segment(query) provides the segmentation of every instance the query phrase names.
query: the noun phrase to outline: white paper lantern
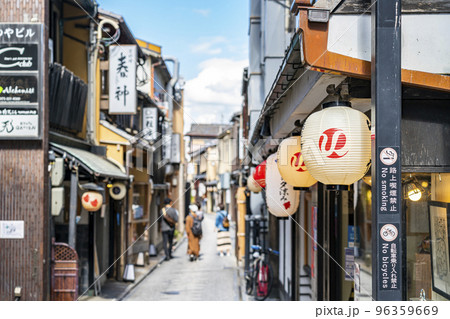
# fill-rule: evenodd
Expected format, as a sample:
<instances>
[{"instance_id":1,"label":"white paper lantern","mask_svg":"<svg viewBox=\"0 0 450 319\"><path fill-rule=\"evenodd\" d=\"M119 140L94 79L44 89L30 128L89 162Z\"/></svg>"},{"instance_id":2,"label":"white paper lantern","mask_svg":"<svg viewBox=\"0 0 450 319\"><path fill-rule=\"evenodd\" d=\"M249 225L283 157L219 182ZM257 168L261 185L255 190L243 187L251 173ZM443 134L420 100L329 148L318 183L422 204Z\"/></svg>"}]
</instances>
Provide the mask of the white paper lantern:
<instances>
[{"instance_id":1,"label":"white paper lantern","mask_svg":"<svg viewBox=\"0 0 450 319\"><path fill-rule=\"evenodd\" d=\"M301 136L292 136L282 141L278 147L277 156L277 166L282 178L289 184L297 188L308 188L315 184L317 181L308 171L304 163L301 151Z\"/></svg>"},{"instance_id":2,"label":"white paper lantern","mask_svg":"<svg viewBox=\"0 0 450 319\"><path fill-rule=\"evenodd\" d=\"M309 116L304 125L302 131L301 147L305 164L312 176L319 181L327 185L349 185L357 181L362 178L370 167L371 153L371 141L370 120L363 113L348 106L335 106L327 107L324 104L324 109Z\"/></svg>"},{"instance_id":3,"label":"white paper lantern","mask_svg":"<svg viewBox=\"0 0 450 319\"><path fill-rule=\"evenodd\" d=\"M103 203L103 197L101 193L94 191L90 191L83 193L83 194L81 198L81 202L84 209L90 212L97 211L100 209Z\"/></svg>"},{"instance_id":4,"label":"white paper lantern","mask_svg":"<svg viewBox=\"0 0 450 319\"><path fill-rule=\"evenodd\" d=\"M266 200L269 212L277 217L287 217L293 214L297 211L299 203L299 196L300 192L294 189L292 185L283 180L278 169L276 155L274 154L268 157L266 167Z\"/></svg>"},{"instance_id":5,"label":"white paper lantern","mask_svg":"<svg viewBox=\"0 0 450 319\"><path fill-rule=\"evenodd\" d=\"M113 198L115 200L121 200L125 197L126 193L126 188L125 184L121 183L114 183L110 189L109 191L111 198Z\"/></svg>"},{"instance_id":6,"label":"white paper lantern","mask_svg":"<svg viewBox=\"0 0 450 319\"><path fill-rule=\"evenodd\" d=\"M252 175L250 175L247 180L247 185L248 189L252 192L257 193L261 192L262 188L254 179Z\"/></svg>"}]
</instances>

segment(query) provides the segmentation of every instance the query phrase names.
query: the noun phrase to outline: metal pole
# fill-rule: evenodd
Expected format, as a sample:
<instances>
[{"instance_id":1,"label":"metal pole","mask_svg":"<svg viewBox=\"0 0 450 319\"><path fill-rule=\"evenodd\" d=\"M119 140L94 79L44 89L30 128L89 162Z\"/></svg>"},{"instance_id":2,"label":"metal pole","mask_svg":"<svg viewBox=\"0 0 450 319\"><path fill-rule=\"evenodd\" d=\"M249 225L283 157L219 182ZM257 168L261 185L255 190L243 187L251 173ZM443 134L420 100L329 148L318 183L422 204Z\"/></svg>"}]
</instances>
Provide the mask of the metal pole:
<instances>
[{"instance_id":1,"label":"metal pole","mask_svg":"<svg viewBox=\"0 0 450 319\"><path fill-rule=\"evenodd\" d=\"M404 245L401 206L401 81L401 0L372 0L373 5L372 10L372 125L375 129L375 141L372 145L372 214L373 218L372 229L372 253L373 259L372 280L373 298L377 300L404 300L404 286L402 270L405 265L402 258Z\"/></svg>"},{"instance_id":2,"label":"metal pole","mask_svg":"<svg viewBox=\"0 0 450 319\"><path fill-rule=\"evenodd\" d=\"M246 215L245 218L245 248L244 265L244 269L246 273L249 270L250 258L250 215Z\"/></svg>"},{"instance_id":3,"label":"metal pole","mask_svg":"<svg viewBox=\"0 0 450 319\"><path fill-rule=\"evenodd\" d=\"M68 243L72 248L76 249L76 225L77 203L77 199L78 179L77 168L74 164L71 170L70 191L70 197L69 220L69 228Z\"/></svg>"}]
</instances>

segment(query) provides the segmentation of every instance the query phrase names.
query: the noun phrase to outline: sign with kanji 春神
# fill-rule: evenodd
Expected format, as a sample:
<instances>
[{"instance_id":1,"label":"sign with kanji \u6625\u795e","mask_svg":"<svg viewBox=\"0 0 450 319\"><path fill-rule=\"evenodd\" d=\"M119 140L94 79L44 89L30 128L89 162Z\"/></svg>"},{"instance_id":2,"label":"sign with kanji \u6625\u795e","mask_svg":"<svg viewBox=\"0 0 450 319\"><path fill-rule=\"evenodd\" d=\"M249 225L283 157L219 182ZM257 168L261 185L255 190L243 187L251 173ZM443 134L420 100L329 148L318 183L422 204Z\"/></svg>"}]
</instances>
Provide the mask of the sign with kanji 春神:
<instances>
[{"instance_id":1,"label":"sign with kanji \u6625\u795e","mask_svg":"<svg viewBox=\"0 0 450 319\"><path fill-rule=\"evenodd\" d=\"M113 45L109 47L109 114L135 114L137 105L136 77L137 55L137 45Z\"/></svg>"},{"instance_id":2,"label":"sign with kanji \u6625\u795e","mask_svg":"<svg viewBox=\"0 0 450 319\"><path fill-rule=\"evenodd\" d=\"M44 93L42 80L44 56L43 51L44 46L43 39L43 28L42 24L4 23L0 23L0 139L40 139L42 135L43 125L42 110Z\"/></svg>"}]
</instances>

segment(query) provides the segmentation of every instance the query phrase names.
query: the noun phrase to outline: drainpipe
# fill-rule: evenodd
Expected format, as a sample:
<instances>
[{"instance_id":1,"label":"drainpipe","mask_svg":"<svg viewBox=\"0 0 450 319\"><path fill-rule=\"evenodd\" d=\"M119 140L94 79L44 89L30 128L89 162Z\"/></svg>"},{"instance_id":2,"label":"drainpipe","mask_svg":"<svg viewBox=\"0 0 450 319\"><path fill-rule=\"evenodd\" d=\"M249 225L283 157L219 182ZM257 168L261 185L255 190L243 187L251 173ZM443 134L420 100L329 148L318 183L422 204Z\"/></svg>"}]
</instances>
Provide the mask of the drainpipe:
<instances>
[{"instance_id":1,"label":"drainpipe","mask_svg":"<svg viewBox=\"0 0 450 319\"><path fill-rule=\"evenodd\" d=\"M166 62L171 62L174 64L173 75L166 87L166 92L168 93L169 115L169 120L170 124L172 122L173 114L173 104L174 96L173 91L174 93L174 87L178 81L179 77L179 62L177 58L173 57L167 57L163 59Z\"/></svg>"},{"instance_id":2,"label":"drainpipe","mask_svg":"<svg viewBox=\"0 0 450 319\"><path fill-rule=\"evenodd\" d=\"M172 138L173 126L172 128L173 122L173 118L174 88L179 79L179 62L177 58L175 57L167 57L163 59L166 62L172 62L174 66L173 70L173 74L171 79L167 85L166 87L166 91L168 95L169 116L168 119L168 132L166 132L166 134L170 139ZM168 157L169 158L173 157L171 153ZM171 152L171 149L169 149L169 152Z\"/></svg>"},{"instance_id":3,"label":"drainpipe","mask_svg":"<svg viewBox=\"0 0 450 319\"><path fill-rule=\"evenodd\" d=\"M126 199L125 204L125 239L126 249L128 249L130 242L129 234L130 230L130 218L129 214L130 206L130 202L129 193L132 188L133 178L129 173L129 170L131 163L133 148L126 151L126 157L125 155L126 163L126 173L129 179L127 183L127 193L125 199ZM125 261L124 280L130 280L130 274L133 282L134 280L134 267L130 267L131 264L130 261L131 250L128 250L125 257ZM132 275L128 272L132 271L133 273Z\"/></svg>"},{"instance_id":4,"label":"drainpipe","mask_svg":"<svg viewBox=\"0 0 450 319\"><path fill-rule=\"evenodd\" d=\"M96 123L96 101L97 97L96 90L97 90L96 85L97 64L99 47L101 40L103 27L105 24L109 24L113 26L116 30L115 36L119 30L119 24L113 20L107 19L102 19L98 24L96 32L95 27L94 21L90 23L90 41L92 48L89 52L88 57L88 94L87 117L86 126L87 124L87 139L89 143L96 145Z\"/></svg>"},{"instance_id":5,"label":"drainpipe","mask_svg":"<svg viewBox=\"0 0 450 319\"><path fill-rule=\"evenodd\" d=\"M68 242L69 246L75 249L76 247L76 225L77 203L78 177L78 165L73 161L70 165L71 172L70 187L70 194L69 217L69 221Z\"/></svg>"},{"instance_id":6,"label":"drainpipe","mask_svg":"<svg viewBox=\"0 0 450 319\"><path fill-rule=\"evenodd\" d=\"M126 173L129 179L129 183L127 183L131 186L133 179L132 177L131 179L129 172L129 168L131 164L132 155L133 151L133 147L132 149L126 151ZM126 210L127 220L127 225L126 230L127 228L126 240L126 244L128 248L129 243L128 242L129 219L128 221L129 209L129 204L127 200ZM132 187L128 187L127 190L127 199L129 194L128 195L129 189Z\"/></svg>"}]
</instances>

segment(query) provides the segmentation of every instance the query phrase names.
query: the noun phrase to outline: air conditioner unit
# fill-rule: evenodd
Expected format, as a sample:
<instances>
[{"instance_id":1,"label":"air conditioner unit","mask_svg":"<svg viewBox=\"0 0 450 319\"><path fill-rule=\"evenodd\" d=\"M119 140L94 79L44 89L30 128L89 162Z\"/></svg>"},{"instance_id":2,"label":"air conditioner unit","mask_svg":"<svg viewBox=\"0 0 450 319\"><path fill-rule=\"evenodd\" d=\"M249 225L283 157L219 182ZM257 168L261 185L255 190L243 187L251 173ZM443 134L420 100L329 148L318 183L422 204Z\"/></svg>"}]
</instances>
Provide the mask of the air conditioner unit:
<instances>
[{"instance_id":1,"label":"air conditioner unit","mask_svg":"<svg viewBox=\"0 0 450 319\"><path fill-rule=\"evenodd\" d=\"M54 216L59 216L61 212L64 208L64 199L65 201L64 192L64 187L55 187L57 188L52 188L51 195L51 215Z\"/></svg>"},{"instance_id":2,"label":"air conditioner unit","mask_svg":"<svg viewBox=\"0 0 450 319\"><path fill-rule=\"evenodd\" d=\"M55 161L52 168L51 173L51 180L52 186L60 186L64 180L65 175L65 171L64 162L63 158L55 158Z\"/></svg>"}]
</instances>

